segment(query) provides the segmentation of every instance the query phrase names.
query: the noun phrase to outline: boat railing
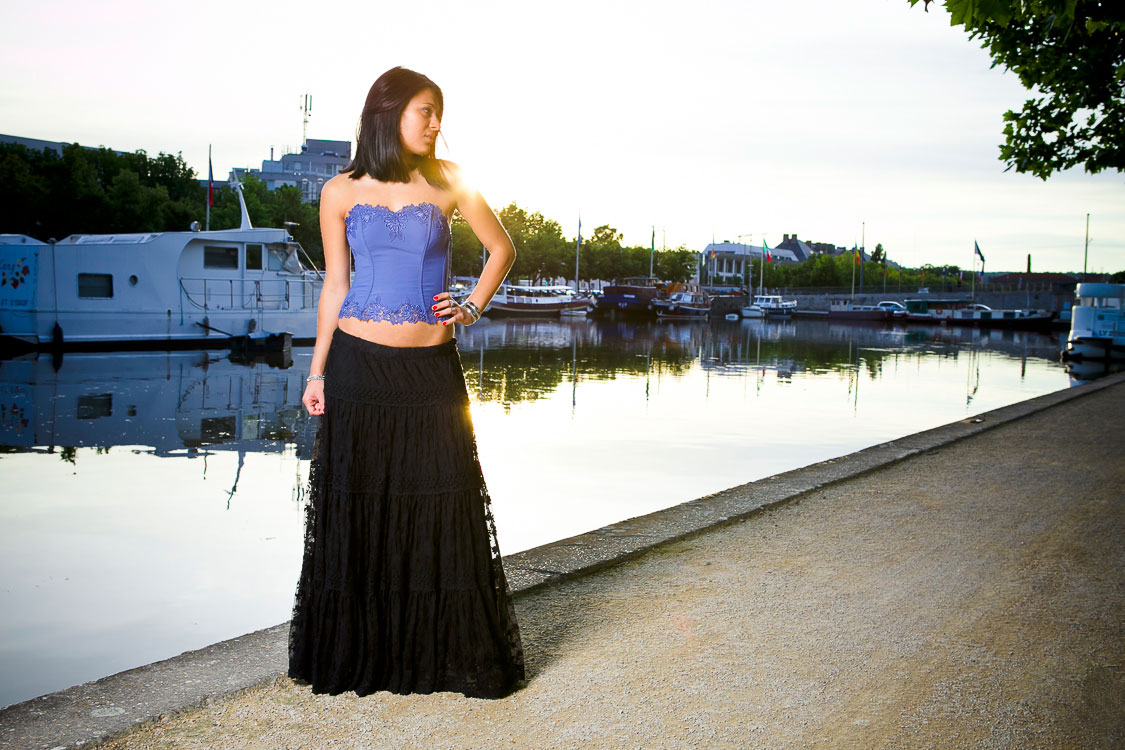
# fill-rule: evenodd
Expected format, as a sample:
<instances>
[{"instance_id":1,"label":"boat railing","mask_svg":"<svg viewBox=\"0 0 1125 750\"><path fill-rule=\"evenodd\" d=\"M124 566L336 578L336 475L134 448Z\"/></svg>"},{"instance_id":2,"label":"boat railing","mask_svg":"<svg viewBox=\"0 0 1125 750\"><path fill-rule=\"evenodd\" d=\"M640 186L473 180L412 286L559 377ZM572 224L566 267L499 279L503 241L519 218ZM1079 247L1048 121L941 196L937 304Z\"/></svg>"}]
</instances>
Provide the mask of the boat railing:
<instances>
[{"instance_id":1,"label":"boat railing","mask_svg":"<svg viewBox=\"0 0 1125 750\"><path fill-rule=\"evenodd\" d=\"M308 278L282 279L232 279L193 277L180 277L179 284L182 299L195 308L202 310L285 310L315 307L319 300L318 289L320 285L317 280Z\"/></svg>"}]
</instances>

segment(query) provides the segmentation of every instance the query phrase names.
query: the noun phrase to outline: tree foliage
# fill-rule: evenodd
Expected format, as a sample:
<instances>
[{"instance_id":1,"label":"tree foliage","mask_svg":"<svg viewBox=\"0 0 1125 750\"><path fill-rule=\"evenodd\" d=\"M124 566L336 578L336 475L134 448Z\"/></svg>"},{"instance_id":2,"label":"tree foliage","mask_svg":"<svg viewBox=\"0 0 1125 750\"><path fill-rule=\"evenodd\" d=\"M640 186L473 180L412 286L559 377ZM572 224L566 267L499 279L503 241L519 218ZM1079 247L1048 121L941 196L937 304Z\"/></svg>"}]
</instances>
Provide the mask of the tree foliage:
<instances>
[{"instance_id":1,"label":"tree foliage","mask_svg":"<svg viewBox=\"0 0 1125 750\"><path fill-rule=\"evenodd\" d=\"M559 223L536 212L531 212L513 203L498 211L498 217L513 241L517 255L508 279L541 283L557 279L574 280L575 254L577 239L564 237ZM647 276L649 272L651 249L642 247L622 247L622 234L608 224L595 228L591 234L583 239L579 256L579 276L581 282L618 279L630 276ZM482 267L481 246L468 224L457 214L452 222L453 242L453 274L467 276L479 275ZM686 281L694 275L697 255L683 246L674 250L657 252L652 260L654 275L667 281Z\"/></svg>"},{"instance_id":2,"label":"tree foliage","mask_svg":"<svg viewBox=\"0 0 1125 750\"><path fill-rule=\"evenodd\" d=\"M1005 112L1005 142L1000 148L1000 158L1017 171L1033 174L1044 180L1054 172L1081 165L1089 173L1125 169L1125 4L1117 0L942 0L951 15L951 24L963 26L992 55L994 65L1001 65L1015 73L1023 85L1034 93L1019 112ZM927 8L932 0L922 0ZM915 6L920 0L908 0Z\"/></svg>"},{"instance_id":3,"label":"tree foliage","mask_svg":"<svg viewBox=\"0 0 1125 750\"><path fill-rule=\"evenodd\" d=\"M88 149L72 143L64 146L61 154L51 149L33 150L20 144L0 143L0 231L25 234L44 241L77 233L151 232L173 230L187 231L191 220L202 217L204 191L180 155L161 154L152 159L143 151L121 154L105 148Z\"/></svg>"}]
</instances>

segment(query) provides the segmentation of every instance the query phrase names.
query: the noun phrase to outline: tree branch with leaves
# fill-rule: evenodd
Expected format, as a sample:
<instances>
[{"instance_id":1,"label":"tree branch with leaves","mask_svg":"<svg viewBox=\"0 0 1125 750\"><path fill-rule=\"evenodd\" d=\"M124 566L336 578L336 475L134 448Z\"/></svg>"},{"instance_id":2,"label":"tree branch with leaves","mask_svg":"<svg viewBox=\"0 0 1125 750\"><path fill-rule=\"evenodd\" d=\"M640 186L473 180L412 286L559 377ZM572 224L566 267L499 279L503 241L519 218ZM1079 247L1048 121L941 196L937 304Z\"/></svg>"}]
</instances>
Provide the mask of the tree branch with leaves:
<instances>
[{"instance_id":1,"label":"tree branch with leaves","mask_svg":"<svg viewBox=\"0 0 1125 750\"><path fill-rule=\"evenodd\" d=\"M1045 179L1056 172L1081 165L1088 173L1125 169L1125 4L1119 0L943 0L953 25L963 26L990 54L994 63L1014 72L1032 94L1020 111L1005 112L1005 143L1000 146L1000 157L1010 168ZM927 11L932 0L922 0ZM913 7L920 0L908 0Z\"/></svg>"}]
</instances>

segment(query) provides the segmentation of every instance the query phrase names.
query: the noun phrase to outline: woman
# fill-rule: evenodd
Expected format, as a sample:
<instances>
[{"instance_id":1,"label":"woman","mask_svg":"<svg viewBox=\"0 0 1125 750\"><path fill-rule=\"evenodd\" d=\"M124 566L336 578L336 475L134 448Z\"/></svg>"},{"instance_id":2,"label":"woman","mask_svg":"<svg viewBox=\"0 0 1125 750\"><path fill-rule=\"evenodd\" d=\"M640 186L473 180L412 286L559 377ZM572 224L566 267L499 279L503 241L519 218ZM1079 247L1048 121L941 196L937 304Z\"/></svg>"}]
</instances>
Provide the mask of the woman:
<instances>
[{"instance_id":1,"label":"woman","mask_svg":"<svg viewBox=\"0 0 1125 750\"><path fill-rule=\"evenodd\" d=\"M451 323L474 324L506 275L516 255L510 239L482 197L463 183L456 166L433 157L444 105L441 90L427 77L399 67L385 72L371 87L360 119L355 159L323 188L320 207L326 274L319 305L317 338L303 402L311 415L321 415L312 458L304 556L290 631L288 675L311 685L313 692L336 694L350 689L361 696L380 689L400 693L459 692L480 698L509 694L524 678L522 646L497 544L489 500L477 458L465 384ZM490 252L478 284L462 305L449 296L450 215L457 209ZM355 260L355 280L350 284L349 249Z\"/></svg>"}]
</instances>

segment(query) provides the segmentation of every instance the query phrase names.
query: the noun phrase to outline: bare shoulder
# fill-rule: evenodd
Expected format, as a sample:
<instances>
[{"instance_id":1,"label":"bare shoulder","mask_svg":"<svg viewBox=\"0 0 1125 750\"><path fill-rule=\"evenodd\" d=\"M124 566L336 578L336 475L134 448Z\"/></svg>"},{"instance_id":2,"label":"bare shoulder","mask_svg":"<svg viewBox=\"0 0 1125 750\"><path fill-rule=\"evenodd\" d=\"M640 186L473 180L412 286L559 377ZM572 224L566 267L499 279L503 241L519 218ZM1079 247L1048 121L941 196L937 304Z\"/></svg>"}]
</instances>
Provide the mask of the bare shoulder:
<instances>
[{"instance_id":1,"label":"bare shoulder","mask_svg":"<svg viewBox=\"0 0 1125 750\"><path fill-rule=\"evenodd\" d=\"M353 182L345 173L341 173L328 180L321 189L320 200L322 212L328 212L332 215L337 214L342 216L349 204L349 201L353 194Z\"/></svg>"},{"instance_id":2,"label":"bare shoulder","mask_svg":"<svg viewBox=\"0 0 1125 750\"><path fill-rule=\"evenodd\" d=\"M439 160L442 172L449 184L449 189L458 201L462 198L470 188L467 184L462 170L460 166L454 162L447 160Z\"/></svg>"},{"instance_id":3,"label":"bare shoulder","mask_svg":"<svg viewBox=\"0 0 1125 750\"><path fill-rule=\"evenodd\" d=\"M352 191L354 181L349 178L347 173L340 173L326 181L321 190L321 200L327 199L333 201L345 200Z\"/></svg>"}]
</instances>

